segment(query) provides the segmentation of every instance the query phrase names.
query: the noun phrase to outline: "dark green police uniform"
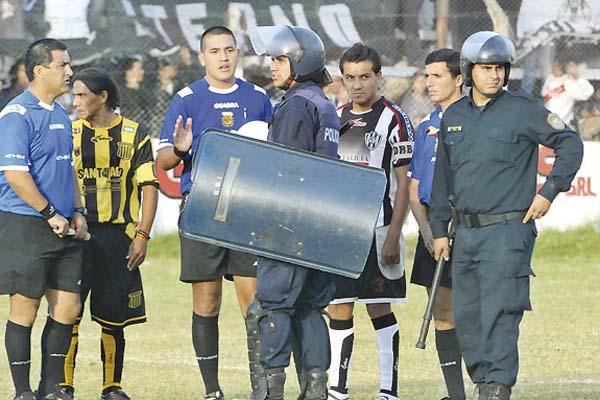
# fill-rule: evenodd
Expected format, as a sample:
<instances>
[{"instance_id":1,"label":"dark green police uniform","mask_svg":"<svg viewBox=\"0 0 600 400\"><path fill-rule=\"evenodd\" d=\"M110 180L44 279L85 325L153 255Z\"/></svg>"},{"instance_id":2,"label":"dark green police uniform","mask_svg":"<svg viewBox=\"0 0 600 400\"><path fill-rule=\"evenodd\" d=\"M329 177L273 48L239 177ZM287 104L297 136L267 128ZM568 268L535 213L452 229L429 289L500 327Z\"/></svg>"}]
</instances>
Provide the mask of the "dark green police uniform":
<instances>
[{"instance_id":1,"label":"dark green police uniform","mask_svg":"<svg viewBox=\"0 0 600 400\"><path fill-rule=\"evenodd\" d=\"M468 372L475 383L500 383L510 387L516 383L518 368L518 347L519 326L525 310L531 310L529 294L529 278L533 273L530 264L537 230L533 221L523 225L522 221L536 193L538 144L555 149L556 158L552 172L538 194L552 201L559 192L567 191L582 160L583 146L579 137L556 116L528 97L502 90L484 107L476 107L470 95L458 101L446 110L442 121L432 193L430 216L434 239L446 237L451 214L448 197L452 198L458 214L452 274L456 329Z\"/></svg>"}]
</instances>

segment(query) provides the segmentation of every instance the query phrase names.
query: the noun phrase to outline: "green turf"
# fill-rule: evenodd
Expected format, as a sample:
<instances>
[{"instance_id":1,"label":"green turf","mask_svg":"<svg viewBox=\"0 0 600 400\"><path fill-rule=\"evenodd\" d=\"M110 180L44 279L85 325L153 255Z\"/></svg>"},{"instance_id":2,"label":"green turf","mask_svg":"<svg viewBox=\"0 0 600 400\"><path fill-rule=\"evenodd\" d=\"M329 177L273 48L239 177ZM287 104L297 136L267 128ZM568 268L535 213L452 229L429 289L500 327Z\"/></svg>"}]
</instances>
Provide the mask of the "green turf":
<instances>
[{"instance_id":1,"label":"green turf","mask_svg":"<svg viewBox=\"0 0 600 400\"><path fill-rule=\"evenodd\" d=\"M600 228L592 224L567 232L549 232L541 234L534 256L533 267L537 275L532 281L532 300L534 312L526 314L522 327L521 348L521 370L513 399L600 399L600 303L598 292L600 285ZM148 323L126 329L127 349L124 384L134 399L202 399L203 388L195 362L190 335L191 313L191 287L179 282L178 239L173 235L152 239L148 260L143 267L147 303ZM394 307L401 328L400 389L402 399L439 399L445 394L431 334L425 352L414 348L426 300L423 289L410 285L408 292L409 303ZM244 329L231 284L225 283L225 294L220 322L221 337L220 342L221 384L229 400L246 398L249 390ZM351 373L351 393L354 399L373 399L378 387L378 360L373 332L363 307L357 306L356 348ZM80 350L76 375L77 396L81 400L97 398L101 383L102 372L99 357L99 328L86 317L80 331ZM41 312L33 332L33 351L32 382L37 382L39 374L39 339L45 313ZM5 353L0 351L0 398L11 398L12 388ZM289 369L287 398L295 398L297 387L293 373ZM5 321L8 311L8 297L0 299L0 320ZM472 399L472 386L466 377L468 393ZM415 248L413 238L408 248ZM0 332L3 337L4 326L2 322ZM407 259L412 261L412 251Z\"/></svg>"}]
</instances>

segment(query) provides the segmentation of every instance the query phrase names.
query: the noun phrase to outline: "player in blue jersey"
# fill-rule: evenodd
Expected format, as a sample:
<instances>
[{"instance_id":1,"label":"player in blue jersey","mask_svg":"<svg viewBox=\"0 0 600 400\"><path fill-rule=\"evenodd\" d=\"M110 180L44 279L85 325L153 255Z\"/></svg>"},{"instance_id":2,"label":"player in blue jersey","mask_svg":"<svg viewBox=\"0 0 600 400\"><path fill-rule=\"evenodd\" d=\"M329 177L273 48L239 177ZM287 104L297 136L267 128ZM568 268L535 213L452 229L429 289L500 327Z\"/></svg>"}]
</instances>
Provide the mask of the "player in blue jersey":
<instances>
[{"instance_id":1,"label":"player in blue jersey","mask_svg":"<svg viewBox=\"0 0 600 400\"><path fill-rule=\"evenodd\" d=\"M58 385L64 380L64 361L69 347L72 327L80 311L79 286L81 271L81 248L74 239L82 239L88 232L71 157L73 146L71 122L65 109L53 100L67 91L72 73L69 55L63 43L52 39L42 39L30 45L25 56L26 73L30 83L26 91L11 101L0 113L0 129L2 136L0 143L0 258L0 294L10 294L10 311L5 333L5 344L17 399L67 400L73 398ZM31 330L43 295L48 300L48 315L42 336L42 360L41 379L36 396L32 391L29 383Z\"/></svg>"},{"instance_id":2,"label":"player in blue jersey","mask_svg":"<svg viewBox=\"0 0 600 400\"><path fill-rule=\"evenodd\" d=\"M450 49L439 49L430 53L425 60L425 73L428 92L432 101L438 107L420 123L417 130L413 155L408 174L411 178L409 189L409 199L412 212L419 225L419 237L416 249L411 278L411 283L426 287L429 295L437 262L432 258L433 240L428 214L434 172L439 131L443 112L454 102L461 98L462 77L460 71L460 53ZM446 262L433 311L436 347L449 396L444 399L461 400L466 398L462 376L460 350L454 327L452 300L451 263Z\"/></svg>"},{"instance_id":3,"label":"player in blue jersey","mask_svg":"<svg viewBox=\"0 0 600 400\"><path fill-rule=\"evenodd\" d=\"M207 29L201 37L201 51L198 58L206 70L206 76L181 90L175 95L166 113L160 137L158 163L165 170L173 169L183 160L184 168L181 178L181 190L184 200L191 187L192 158L204 129L213 128L235 132L248 121L269 121L272 111L271 102L263 89L234 76L238 61L239 53L234 35L228 28L218 26ZM192 338L206 393L205 399L224 399L218 379L218 319L222 294L222 277L233 278L241 311L245 317L248 306L256 291L256 258L242 253L180 237L181 255L181 281L192 283L193 303Z\"/></svg>"}]
</instances>

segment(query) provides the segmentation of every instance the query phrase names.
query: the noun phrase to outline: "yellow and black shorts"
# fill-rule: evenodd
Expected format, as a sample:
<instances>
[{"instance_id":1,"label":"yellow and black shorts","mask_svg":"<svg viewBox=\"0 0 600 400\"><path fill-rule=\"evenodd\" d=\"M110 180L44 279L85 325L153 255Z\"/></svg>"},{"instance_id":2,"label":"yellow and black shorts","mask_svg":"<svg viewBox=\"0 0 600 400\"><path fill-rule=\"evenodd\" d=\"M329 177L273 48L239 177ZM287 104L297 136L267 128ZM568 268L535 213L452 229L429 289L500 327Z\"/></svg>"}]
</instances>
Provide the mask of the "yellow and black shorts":
<instances>
[{"instance_id":1,"label":"yellow and black shorts","mask_svg":"<svg viewBox=\"0 0 600 400\"><path fill-rule=\"evenodd\" d=\"M125 233L125 225L90 222L88 226L92 239L84 244L83 259L83 273L81 291L82 314L87 296L91 293L91 299L90 308L92 320L105 327L112 328L121 328L146 321L144 296L140 269L128 270L126 258L131 240Z\"/></svg>"}]
</instances>

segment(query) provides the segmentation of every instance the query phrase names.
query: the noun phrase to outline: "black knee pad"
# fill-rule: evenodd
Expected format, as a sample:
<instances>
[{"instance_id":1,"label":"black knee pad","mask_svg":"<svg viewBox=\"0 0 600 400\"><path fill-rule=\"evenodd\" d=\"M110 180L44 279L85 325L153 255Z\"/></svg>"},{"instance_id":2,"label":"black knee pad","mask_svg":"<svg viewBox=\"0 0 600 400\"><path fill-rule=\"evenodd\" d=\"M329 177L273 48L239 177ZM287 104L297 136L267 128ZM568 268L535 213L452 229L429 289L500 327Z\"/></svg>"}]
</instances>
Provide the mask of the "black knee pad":
<instances>
[{"instance_id":1,"label":"black knee pad","mask_svg":"<svg viewBox=\"0 0 600 400\"><path fill-rule=\"evenodd\" d=\"M251 396L251 400L264 400L267 395L267 381L260 363L260 354L261 350L259 321L263 314L262 310L258 301L255 298L250 304L248 308L245 321L247 338L248 351L249 369L252 391Z\"/></svg>"}]
</instances>

